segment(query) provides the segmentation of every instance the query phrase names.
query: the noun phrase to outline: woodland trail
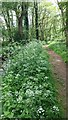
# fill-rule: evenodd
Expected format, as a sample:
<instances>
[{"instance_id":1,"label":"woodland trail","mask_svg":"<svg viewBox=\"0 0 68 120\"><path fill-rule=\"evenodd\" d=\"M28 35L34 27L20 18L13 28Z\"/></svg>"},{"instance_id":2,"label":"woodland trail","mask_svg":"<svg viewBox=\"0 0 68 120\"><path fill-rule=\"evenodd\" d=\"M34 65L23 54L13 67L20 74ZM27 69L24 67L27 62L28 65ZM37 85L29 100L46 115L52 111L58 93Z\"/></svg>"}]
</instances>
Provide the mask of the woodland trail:
<instances>
[{"instance_id":1,"label":"woodland trail","mask_svg":"<svg viewBox=\"0 0 68 120\"><path fill-rule=\"evenodd\" d=\"M58 99L61 103L64 110L64 117L66 117L66 62L65 64L61 57L52 50L47 47L49 46L43 46L46 50L47 48L48 53L50 57L50 59L49 60L52 66L52 72L54 76L56 82L56 86L58 94Z\"/></svg>"}]
</instances>

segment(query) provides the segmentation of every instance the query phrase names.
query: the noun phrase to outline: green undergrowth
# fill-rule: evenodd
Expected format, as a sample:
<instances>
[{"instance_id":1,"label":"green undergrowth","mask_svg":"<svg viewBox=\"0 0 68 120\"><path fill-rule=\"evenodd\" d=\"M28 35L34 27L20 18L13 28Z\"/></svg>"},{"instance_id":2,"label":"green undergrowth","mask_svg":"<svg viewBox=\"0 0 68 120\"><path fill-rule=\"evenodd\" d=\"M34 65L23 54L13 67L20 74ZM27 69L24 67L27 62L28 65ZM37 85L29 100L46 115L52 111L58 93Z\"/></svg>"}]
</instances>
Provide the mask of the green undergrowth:
<instances>
[{"instance_id":1,"label":"green undergrowth","mask_svg":"<svg viewBox=\"0 0 68 120\"><path fill-rule=\"evenodd\" d=\"M53 120L58 118L58 119L62 117L62 114L60 106L58 102L57 96L57 92L55 87L54 84L49 61L48 62L49 57L47 53L42 47L40 43L35 42L31 42L25 46L20 45L16 43L12 44L11 50L11 54L10 58L7 63L7 68L4 73L2 83L2 98L3 110L2 117L9 118L36 118L41 119L39 118L44 118L47 120Z\"/></svg>"},{"instance_id":2,"label":"green undergrowth","mask_svg":"<svg viewBox=\"0 0 68 120\"><path fill-rule=\"evenodd\" d=\"M49 43L49 48L53 50L61 56L64 61L64 62L68 62L68 52L66 48L66 43L65 42L63 43L64 42L52 41L54 42Z\"/></svg>"}]
</instances>

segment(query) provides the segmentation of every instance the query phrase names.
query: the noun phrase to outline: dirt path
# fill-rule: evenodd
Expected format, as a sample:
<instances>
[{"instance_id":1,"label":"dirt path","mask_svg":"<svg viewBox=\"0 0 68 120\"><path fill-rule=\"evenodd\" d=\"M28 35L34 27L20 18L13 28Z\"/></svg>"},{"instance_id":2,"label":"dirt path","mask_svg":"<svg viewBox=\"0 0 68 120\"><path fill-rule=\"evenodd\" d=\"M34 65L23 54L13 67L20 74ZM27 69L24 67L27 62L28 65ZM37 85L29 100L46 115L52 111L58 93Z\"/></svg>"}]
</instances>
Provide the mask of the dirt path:
<instances>
[{"instance_id":1,"label":"dirt path","mask_svg":"<svg viewBox=\"0 0 68 120\"><path fill-rule=\"evenodd\" d=\"M62 104L64 109L64 113L65 115L63 116L66 116L66 65L60 56L54 52L54 51L49 49L48 46L42 46L45 47L47 49L48 53L50 56L50 63L52 64L52 68L54 69L52 69L56 82L56 86L58 93L58 99Z\"/></svg>"}]
</instances>

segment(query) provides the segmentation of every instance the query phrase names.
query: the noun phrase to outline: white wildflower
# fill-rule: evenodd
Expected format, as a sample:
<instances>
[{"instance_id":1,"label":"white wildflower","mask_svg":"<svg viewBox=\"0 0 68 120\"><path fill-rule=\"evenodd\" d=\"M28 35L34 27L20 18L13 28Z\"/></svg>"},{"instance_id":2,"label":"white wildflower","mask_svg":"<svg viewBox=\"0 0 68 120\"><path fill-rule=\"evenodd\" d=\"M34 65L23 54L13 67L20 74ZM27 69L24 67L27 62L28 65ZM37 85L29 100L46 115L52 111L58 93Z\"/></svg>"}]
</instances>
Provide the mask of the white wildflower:
<instances>
[{"instance_id":1,"label":"white wildflower","mask_svg":"<svg viewBox=\"0 0 68 120\"><path fill-rule=\"evenodd\" d=\"M49 90L47 90L46 93L43 94L47 97L51 94L51 91Z\"/></svg>"},{"instance_id":2,"label":"white wildflower","mask_svg":"<svg viewBox=\"0 0 68 120\"><path fill-rule=\"evenodd\" d=\"M39 85L40 89L42 86L43 85Z\"/></svg>"},{"instance_id":3,"label":"white wildflower","mask_svg":"<svg viewBox=\"0 0 68 120\"><path fill-rule=\"evenodd\" d=\"M1 117L5 116L3 115L2 113Z\"/></svg>"},{"instance_id":4,"label":"white wildflower","mask_svg":"<svg viewBox=\"0 0 68 120\"><path fill-rule=\"evenodd\" d=\"M52 92L49 90L45 91L49 94Z\"/></svg>"},{"instance_id":5,"label":"white wildflower","mask_svg":"<svg viewBox=\"0 0 68 120\"><path fill-rule=\"evenodd\" d=\"M48 79L47 75L46 77L45 75L45 79Z\"/></svg>"},{"instance_id":6,"label":"white wildflower","mask_svg":"<svg viewBox=\"0 0 68 120\"><path fill-rule=\"evenodd\" d=\"M15 95L18 96L18 91L15 91Z\"/></svg>"},{"instance_id":7,"label":"white wildflower","mask_svg":"<svg viewBox=\"0 0 68 120\"><path fill-rule=\"evenodd\" d=\"M27 89L25 94L30 97L33 96L34 96L34 92L32 90L28 89Z\"/></svg>"},{"instance_id":8,"label":"white wildflower","mask_svg":"<svg viewBox=\"0 0 68 120\"><path fill-rule=\"evenodd\" d=\"M57 106L53 106L53 110L59 112L59 108Z\"/></svg>"},{"instance_id":9,"label":"white wildflower","mask_svg":"<svg viewBox=\"0 0 68 120\"><path fill-rule=\"evenodd\" d=\"M37 90L36 89L35 94L41 94L42 91L41 90Z\"/></svg>"},{"instance_id":10,"label":"white wildflower","mask_svg":"<svg viewBox=\"0 0 68 120\"><path fill-rule=\"evenodd\" d=\"M15 77L16 78L18 78L20 76L19 72Z\"/></svg>"},{"instance_id":11,"label":"white wildflower","mask_svg":"<svg viewBox=\"0 0 68 120\"><path fill-rule=\"evenodd\" d=\"M17 98L17 102L20 103L22 100L22 96L20 96Z\"/></svg>"},{"instance_id":12,"label":"white wildflower","mask_svg":"<svg viewBox=\"0 0 68 120\"><path fill-rule=\"evenodd\" d=\"M19 111L22 113L22 110Z\"/></svg>"},{"instance_id":13,"label":"white wildflower","mask_svg":"<svg viewBox=\"0 0 68 120\"><path fill-rule=\"evenodd\" d=\"M44 110L41 105L38 110L38 113L44 113Z\"/></svg>"}]
</instances>

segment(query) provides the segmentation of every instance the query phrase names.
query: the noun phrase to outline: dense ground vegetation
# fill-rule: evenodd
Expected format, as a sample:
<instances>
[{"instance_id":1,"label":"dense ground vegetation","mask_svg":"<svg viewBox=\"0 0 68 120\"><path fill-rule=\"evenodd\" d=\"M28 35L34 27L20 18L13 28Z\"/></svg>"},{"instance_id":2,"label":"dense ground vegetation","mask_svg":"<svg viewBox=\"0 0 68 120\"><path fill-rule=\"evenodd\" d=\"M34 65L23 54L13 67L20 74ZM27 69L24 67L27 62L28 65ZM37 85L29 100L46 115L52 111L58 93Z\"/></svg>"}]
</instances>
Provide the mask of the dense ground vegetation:
<instances>
[{"instance_id":1,"label":"dense ground vegetation","mask_svg":"<svg viewBox=\"0 0 68 120\"><path fill-rule=\"evenodd\" d=\"M2 84L3 88L3 94L2 98L3 102L3 116L9 118L14 118L12 117L21 118L46 118L46 120L51 119L60 118L61 116L61 112L59 104L57 99L55 98L57 97L53 79L51 71L50 63L48 61L49 56L48 56L47 52L43 49L40 43L34 42L32 42L21 48L21 45L14 43L12 47L13 51L13 54L11 58L10 56L10 59L7 64L7 69L4 74L3 76L3 80Z\"/></svg>"}]
</instances>

